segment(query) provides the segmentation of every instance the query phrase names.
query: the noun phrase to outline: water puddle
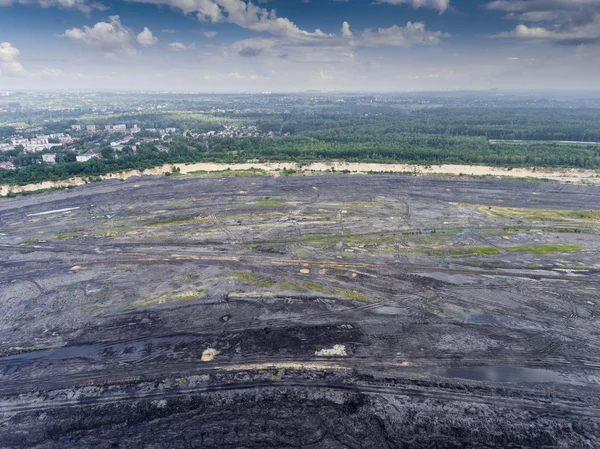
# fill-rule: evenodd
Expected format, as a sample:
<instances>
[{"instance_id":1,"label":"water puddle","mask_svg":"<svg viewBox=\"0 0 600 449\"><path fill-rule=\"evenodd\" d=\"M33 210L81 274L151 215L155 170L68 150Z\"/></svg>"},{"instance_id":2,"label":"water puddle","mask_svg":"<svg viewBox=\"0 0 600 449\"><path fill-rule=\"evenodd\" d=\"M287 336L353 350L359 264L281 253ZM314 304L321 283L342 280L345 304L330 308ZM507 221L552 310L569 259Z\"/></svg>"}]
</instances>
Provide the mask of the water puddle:
<instances>
[{"instance_id":1,"label":"water puddle","mask_svg":"<svg viewBox=\"0 0 600 449\"><path fill-rule=\"evenodd\" d=\"M435 279L441 281L458 285L476 284L478 281L478 279L474 277L460 274L455 274L440 272L433 272L425 274L421 273L417 275L424 277Z\"/></svg>"},{"instance_id":2,"label":"water puddle","mask_svg":"<svg viewBox=\"0 0 600 449\"><path fill-rule=\"evenodd\" d=\"M506 383L565 383L572 384L589 385L588 383L570 376L553 371L543 369L503 366L479 366L477 367L459 367L435 368L428 371L428 374L442 377L472 380L485 382Z\"/></svg>"},{"instance_id":3,"label":"water puddle","mask_svg":"<svg viewBox=\"0 0 600 449\"><path fill-rule=\"evenodd\" d=\"M464 321L471 324L486 325L497 325L502 323L494 316L488 313L480 312L482 313L470 313L465 316Z\"/></svg>"},{"instance_id":4,"label":"water puddle","mask_svg":"<svg viewBox=\"0 0 600 449\"><path fill-rule=\"evenodd\" d=\"M56 363L76 359L113 364L126 363L133 363L178 353L187 349L199 343L198 338L191 336L174 336L170 337L158 337L113 344L98 344L62 347L61 348L27 352L10 356L0 357L0 374L11 374L25 367L33 365L43 367Z\"/></svg>"}]
</instances>

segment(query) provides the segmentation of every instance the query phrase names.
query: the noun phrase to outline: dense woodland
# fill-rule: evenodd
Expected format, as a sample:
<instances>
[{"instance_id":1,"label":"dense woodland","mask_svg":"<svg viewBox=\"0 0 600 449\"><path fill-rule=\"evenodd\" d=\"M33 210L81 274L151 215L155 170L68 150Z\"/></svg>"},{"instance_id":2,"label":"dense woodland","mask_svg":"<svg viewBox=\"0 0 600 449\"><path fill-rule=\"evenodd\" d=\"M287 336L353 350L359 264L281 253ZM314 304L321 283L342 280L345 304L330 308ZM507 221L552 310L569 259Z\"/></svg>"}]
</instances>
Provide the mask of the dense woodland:
<instances>
[{"instance_id":1,"label":"dense woodland","mask_svg":"<svg viewBox=\"0 0 600 449\"><path fill-rule=\"evenodd\" d=\"M36 154L0 153L1 160L11 160L18 166L18 170L0 170L0 182L21 184L47 180L57 180L77 175L92 176L127 169L145 169L166 163L207 162L287 161L302 162L340 160L359 162L408 163L428 165L447 164L477 164L508 167L555 167L600 168L600 145L554 143L558 141L600 142L600 108L538 107L440 107L402 108L396 106L353 104L300 105L274 112L257 110L223 111L207 114L188 112L138 113L123 112L117 119L130 125L137 124L142 128L177 127L180 134L165 144L170 152L160 151L153 142L139 144L136 153L127 148L116 153L107 147L102 152L102 158L82 163L75 162L75 152L64 149L58 149L57 165L51 166L39 163L40 156ZM191 138L191 133L222 129L225 124L257 125L265 137L240 138L210 137ZM76 121L71 119L50 123L53 131L63 130ZM0 138L13 134L15 129L0 126ZM495 140L521 140L526 142L489 142ZM81 149L85 148L85 137L80 144ZM103 119L96 119L94 123L101 124ZM116 117L105 118L107 123Z\"/></svg>"}]
</instances>

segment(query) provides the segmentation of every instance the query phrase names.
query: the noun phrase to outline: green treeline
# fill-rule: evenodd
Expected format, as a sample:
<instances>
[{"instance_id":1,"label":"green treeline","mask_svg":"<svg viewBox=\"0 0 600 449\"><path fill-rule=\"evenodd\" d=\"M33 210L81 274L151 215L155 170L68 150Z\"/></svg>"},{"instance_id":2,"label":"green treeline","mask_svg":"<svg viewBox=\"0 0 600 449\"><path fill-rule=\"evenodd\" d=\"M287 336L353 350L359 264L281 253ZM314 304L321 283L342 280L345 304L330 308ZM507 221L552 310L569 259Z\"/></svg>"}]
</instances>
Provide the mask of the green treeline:
<instances>
[{"instance_id":1,"label":"green treeline","mask_svg":"<svg viewBox=\"0 0 600 449\"><path fill-rule=\"evenodd\" d=\"M215 116L193 116L178 113L137 115L141 127L173 125L185 133L168 142L160 142L170 150L160 152L154 143L138 143L136 153L127 146L117 154L109 147L102 148L102 159L93 159L83 163L75 162L75 152L57 148L57 165L41 164L41 155L6 152L2 155L3 160L11 160L18 166L18 170L0 170L0 183L23 184L81 176L94 176L122 170L145 169L169 163L218 162L227 163L279 161L302 162L341 160L352 162L403 163L426 165L457 164L475 164L506 167L562 167L600 169L600 145L568 144L553 143L552 140L600 141L600 109L502 108L433 108L408 112L391 110L369 114L355 107L335 110L320 109L268 114L253 113ZM192 138L192 133L216 129L233 122L257 125L264 136L271 131L272 136L240 138L218 137ZM95 144L90 136L83 136L77 146L83 150ZM491 142L487 139L526 140L530 142ZM0 129L8 134L12 129Z\"/></svg>"}]
</instances>

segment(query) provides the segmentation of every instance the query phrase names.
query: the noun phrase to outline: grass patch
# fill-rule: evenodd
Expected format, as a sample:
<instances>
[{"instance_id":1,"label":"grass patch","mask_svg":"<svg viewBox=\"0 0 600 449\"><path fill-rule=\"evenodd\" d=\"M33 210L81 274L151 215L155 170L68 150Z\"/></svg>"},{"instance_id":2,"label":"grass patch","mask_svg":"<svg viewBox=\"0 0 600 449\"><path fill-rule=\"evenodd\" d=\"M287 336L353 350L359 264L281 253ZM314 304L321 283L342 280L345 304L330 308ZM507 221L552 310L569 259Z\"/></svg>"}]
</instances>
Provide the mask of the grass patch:
<instances>
[{"instance_id":1,"label":"grass patch","mask_svg":"<svg viewBox=\"0 0 600 449\"><path fill-rule=\"evenodd\" d=\"M348 202L350 203L345 203L343 204L344 208L358 208L371 207L382 206L386 203L382 202Z\"/></svg>"},{"instance_id":2,"label":"grass patch","mask_svg":"<svg viewBox=\"0 0 600 449\"><path fill-rule=\"evenodd\" d=\"M463 248L435 248L424 250L430 255L434 255L445 254L449 255L454 258L467 257L474 257L480 255L498 255L503 253L500 249L493 247L465 247Z\"/></svg>"},{"instance_id":3,"label":"grass patch","mask_svg":"<svg viewBox=\"0 0 600 449\"><path fill-rule=\"evenodd\" d=\"M519 246L507 248L508 252L532 252L538 254L542 254L566 252L570 252L579 251L585 249L584 247L576 245L542 245L540 246Z\"/></svg>"},{"instance_id":4,"label":"grass patch","mask_svg":"<svg viewBox=\"0 0 600 449\"><path fill-rule=\"evenodd\" d=\"M266 170L255 168L244 170L232 170L230 169L214 171L205 171L203 170L191 172L180 176L201 177L241 177L239 178L262 176L269 176L269 174Z\"/></svg>"},{"instance_id":5,"label":"grass patch","mask_svg":"<svg viewBox=\"0 0 600 449\"><path fill-rule=\"evenodd\" d=\"M109 291L109 287L108 285L104 285L99 291L94 294L95 298L100 299L105 298Z\"/></svg>"},{"instance_id":6,"label":"grass patch","mask_svg":"<svg viewBox=\"0 0 600 449\"><path fill-rule=\"evenodd\" d=\"M395 234L388 234L382 233L380 234L366 234L344 235L335 235L317 234L303 235L301 238L302 242L306 243L313 242L325 246L333 246L340 242L342 242L348 245L377 245L387 243L393 243L395 240Z\"/></svg>"},{"instance_id":7,"label":"grass patch","mask_svg":"<svg viewBox=\"0 0 600 449\"><path fill-rule=\"evenodd\" d=\"M28 239L24 239L20 241L19 240L19 244L35 243L39 243L43 241L42 240L37 238L26 238Z\"/></svg>"},{"instance_id":8,"label":"grass patch","mask_svg":"<svg viewBox=\"0 0 600 449\"><path fill-rule=\"evenodd\" d=\"M85 236L87 234L84 232L76 232L72 233L59 233L55 235L55 238L58 239L63 239L79 237Z\"/></svg>"},{"instance_id":9,"label":"grass patch","mask_svg":"<svg viewBox=\"0 0 600 449\"><path fill-rule=\"evenodd\" d=\"M267 288L271 287L276 284L273 280L262 280L256 285L260 288Z\"/></svg>"},{"instance_id":10,"label":"grass patch","mask_svg":"<svg viewBox=\"0 0 600 449\"><path fill-rule=\"evenodd\" d=\"M369 299L366 295L362 294L362 293L347 289L331 288L330 290L332 293L347 297L347 298L358 301L368 301Z\"/></svg>"},{"instance_id":11,"label":"grass patch","mask_svg":"<svg viewBox=\"0 0 600 449\"><path fill-rule=\"evenodd\" d=\"M566 221L589 222L598 222L600 219L600 210L560 210L546 209L518 208L491 206L470 205L466 206L473 206L479 210L489 215L501 218L511 218L520 217L532 221Z\"/></svg>"},{"instance_id":12,"label":"grass patch","mask_svg":"<svg viewBox=\"0 0 600 449\"><path fill-rule=\"evenodd\" d=\"M299 285L295 283L291 282L283 281L278 284L278 288L282 290L293 291L303 291L303 288Z\"/></svg>"},{"instance_id":13,"label":"grass patch","mask_svg":"<svg viewBox=\"0 0 600 449\"><path fill-rule=\"evenodd\" d=\"M253 282L257 280L257 278L254 274L250 273L240 272L235 272L237 273L233 273L233 277L238 281L243 282Z\"/></svg>"},{"instance_id":14,"label":"grass patch","mask_svg":"<svg viewBox=\"0 0 600 449\"><path fill-rule=\"evenodd\" d=\"M326 289L322 285L313 283L304 283L303 286L307 289L313 291L319 292L320 293L326 293Z\"/></svg>"},{"instance_id":15,"label":"grass patch","mask_svg":"<svg viewBox=\"0 0 600 449\"><path fill-rule=\"evenodd\" d=\"M256 203L257 206L266 207L272 207L285 206L285 203L281 201L277 200L267 199L269 200L263 200Z\"/></svg>"}]
</instances>

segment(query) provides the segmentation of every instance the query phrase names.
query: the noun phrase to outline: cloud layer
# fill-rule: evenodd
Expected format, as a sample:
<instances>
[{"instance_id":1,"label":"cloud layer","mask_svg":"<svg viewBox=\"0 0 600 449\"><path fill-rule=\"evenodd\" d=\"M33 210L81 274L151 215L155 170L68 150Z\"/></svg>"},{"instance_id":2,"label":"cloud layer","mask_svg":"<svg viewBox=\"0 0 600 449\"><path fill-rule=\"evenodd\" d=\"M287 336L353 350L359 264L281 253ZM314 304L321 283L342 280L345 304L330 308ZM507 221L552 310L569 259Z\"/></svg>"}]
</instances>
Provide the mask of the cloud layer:
<instances>
[{"instance_id":1,"label":"cloud layer","mask_svg":"<svg viewBox=\"0 0 600 449\"><path fill-rule=\"evenodd\" d=\"M450 4L450 0L380 0L381 3L385 3L394 5L403 4L411 4L415 8L429 8L439 10L440 14L445 12L449 8Z\"/></svg>"},{"instance_id":2,"label":"cloud layer","mask_svg":"<svg viewBox=\"0 0 600 449\"><path fill-rule=\"evenodd\" d=\"M93 1L87 0L0 0L0 7L6 7L18 4L23 5L40 6L44 8L55 7L66 9L74 9L86 14L90 14L92 11L97 10L103 11L108 9L106 6L99 2L92 0Z\"/></svg>"},{"instance_id":3,"label":"cloud layer","mask_svg":"<svg viewBox=\"0 0 600 449\"><path fill-rule=\"evenodd\" d=\"M18 60L19 54L20 56L20 51L7 42L0 43L0 71L3 76L20 76L25 74L25 70L22 64Z\"/></svg>"},{"instance_id":4,"label":"cloud layer","mask_svg":"<svg viewBox=\"0 0 600 449\"><path fill-rule=\"evenodd\" d=\"M59 37L65 37L84 46L89 49L102 52L109 56L113 56L122 53L135 53L137 45L148 47L156 44L158 40L146 26L142 32L137 35L132 31L121 24L120 17L116 15L109 17L109 22L98 22L92 27L84 26L81 28L75 28L67 30Z\"/></svg>"},{"instance_id":5,"label":"cloud layer","mask_svg":"<svg viewBox=\"0 0 600 449\"><path fill-rule=\"evenodd\" d=\"M506 13L506 18L523 22L510 31L499 33L491 37L499 38L536 39L563 45L575 45L600 43L600 1L596 0L496 0L486 4L486 9ZM526 25L533 22L535 25Z\"/></svg>"}]
</instances>

